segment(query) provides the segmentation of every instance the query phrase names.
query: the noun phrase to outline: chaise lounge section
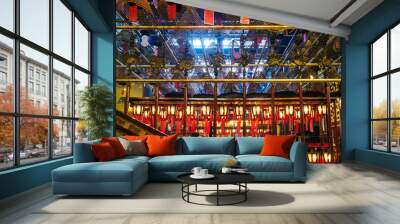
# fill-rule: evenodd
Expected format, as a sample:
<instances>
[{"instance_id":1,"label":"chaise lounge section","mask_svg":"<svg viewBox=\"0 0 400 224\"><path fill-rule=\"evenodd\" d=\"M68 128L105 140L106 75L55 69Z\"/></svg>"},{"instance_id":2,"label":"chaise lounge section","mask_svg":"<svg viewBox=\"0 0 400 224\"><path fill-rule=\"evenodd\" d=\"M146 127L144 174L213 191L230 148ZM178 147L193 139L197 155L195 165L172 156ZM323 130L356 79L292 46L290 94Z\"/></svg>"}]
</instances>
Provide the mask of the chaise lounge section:
<instances>
[{"instance_id":1,"label":"chaise lounge section","mask_svg":"<svg viewBox=\"0 0 400 224\"><path fill-rule=\"evenodd\" d=\"M96 162L90 146L100 141L94 141L75 144L74 163L53 170L53 194L82 195L132 195L143 185L149 181L155 182L168 181L176 181L176 177L181 174L190 172L192 168L198 166L206 168L213 172L217 172L230 161L234 160L243 168L247 168L250 173L254 175L259 182L275 182L279 181L290 182L304 182L306 178L306 146L298 141L293 143L290 153L290 159L274 156L259 156L263 143L263 137L184 137L177 140L176 145L176 155L159 156L151 158L146 156L128 156L121 159L105 162Z\"/></svg>"}]
</instances>

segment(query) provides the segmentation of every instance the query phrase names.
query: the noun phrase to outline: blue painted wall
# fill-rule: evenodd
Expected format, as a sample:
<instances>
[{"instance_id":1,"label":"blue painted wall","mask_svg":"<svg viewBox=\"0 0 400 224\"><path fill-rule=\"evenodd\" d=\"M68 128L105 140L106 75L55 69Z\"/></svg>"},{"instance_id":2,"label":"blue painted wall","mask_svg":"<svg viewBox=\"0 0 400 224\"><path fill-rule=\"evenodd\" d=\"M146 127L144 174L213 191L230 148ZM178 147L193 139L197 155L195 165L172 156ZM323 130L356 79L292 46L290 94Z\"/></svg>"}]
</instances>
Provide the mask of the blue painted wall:
<instances>
[{"instance_id":1,"label":"blue painted wall","mask_svg":"<svg viewBox=\"0 0 400 224\"><path fill-rule=\"evenodd\" d=\"M115 17L115 0L106 1L102 0L104 1L99 1L97 6L102 15L105 22L108 28L106 32L92 32L92 69L93 75L92 79L93 83L98 83L103 84L109 87L114 97L115 95L115 84L114 47L115 29L114 31ZM113 106L112 104L113 115L110 119L113 121L113 125L109 129L110 135L115 135L115 97L113 99Z\"/></svg>"},{"instance_id":2,"label":"blue painted wall","mask_svg":"<svg viewBox=\"0 0 400 224\"><path fill-rule=\"evenodd\" d=\"M400 162L399 157L393 155L389 160L387 154L369 150L370 129L369 118L369 104L370 100L369 95L369 43L371 42L395 23L400 22L400 0L385 0L384 2L357 22L352 27L351 35L345 45L344 52L344 78L343 87L344 93L343 144L343 159L348 160L353 159L374 165L378 165L388 169L398 169ZM397 160L397 164L392 162Z\"/></svg>"},{"instance_id":3,"label":"blue painted wall","mask_svg":"<svg viewBox=\"0 0 400 224\"><path fill-rule=\"evenodd\" d=\"M114 94L115 90L114 55L114 32L113 27L115 16L115 0L66 0L71 6L80 16L92 32L92 72L93 74L92 79L93 83L102 83L108 86ZM71 157L22 167L15 169L0 172L0 199L16 194L47 183L51 180L51 171L56 168L62 166L73 163ZM109 132L114 132L113 125ZM112 107L115 108L115 101ZM114 117L109 118L115 121Z\"/></svg>"},{"instance_id":4,"label":"blue painted wall","mask_svg":"<svg viewBox=\"0 0 400 224\"><path fill-rule=\"evenodd\" d=\"M0 195L0 199L22 192L38 186L42 185L51 181L51 171L56 168L62 166L72 163L72 158L64 158L64 159L49 161L43 163L22 167L16 169L4 171L0 173L0 180L1 186Z\"/></svg>"}]
</instances>

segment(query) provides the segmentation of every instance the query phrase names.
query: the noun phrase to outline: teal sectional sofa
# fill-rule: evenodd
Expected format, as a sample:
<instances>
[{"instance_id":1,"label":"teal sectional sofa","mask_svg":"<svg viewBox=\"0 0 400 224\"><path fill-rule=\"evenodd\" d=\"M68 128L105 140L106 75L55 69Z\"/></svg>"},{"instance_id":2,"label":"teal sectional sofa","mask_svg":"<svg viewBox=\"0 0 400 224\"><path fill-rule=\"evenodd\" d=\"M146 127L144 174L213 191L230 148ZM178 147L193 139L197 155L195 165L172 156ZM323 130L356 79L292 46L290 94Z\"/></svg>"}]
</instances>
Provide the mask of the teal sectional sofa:
<instances>
[{"instance_id":1,"label":"teal sectional sofa","mask_svg":"<svg viewBox=\"0 0 400 224\"><path fill-rule=\"evenodd\" d=\"M199 166L208 169L212 172L217 172L231 160L236 160L241 167L246 169L256 177L256 181L263 182L304 182L306 178L306 146L298 141L293 144L290 153L290 159L272 156L259 156L260 151L263 145L263 137L183 137L178 139L176 145L177 155L152 157L140 156L129 156L121 159L105 162L96 162L89 146L99 142L95 141L75 144L74 163L69 165L58 168L52 171L53 194L82 195L132 195L143 185L148 182L176 181L176 177L181 174L190 172L193 167Z\"/></svg>"}]
</instances>

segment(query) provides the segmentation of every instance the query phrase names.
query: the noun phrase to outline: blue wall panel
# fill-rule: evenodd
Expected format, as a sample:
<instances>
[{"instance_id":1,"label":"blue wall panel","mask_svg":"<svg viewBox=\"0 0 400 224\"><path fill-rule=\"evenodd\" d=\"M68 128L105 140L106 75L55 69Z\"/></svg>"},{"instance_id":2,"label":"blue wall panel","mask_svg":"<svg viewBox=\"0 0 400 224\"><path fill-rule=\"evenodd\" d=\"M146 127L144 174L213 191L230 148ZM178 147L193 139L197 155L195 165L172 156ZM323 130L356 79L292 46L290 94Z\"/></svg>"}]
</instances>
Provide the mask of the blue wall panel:
<instances>
[{"instance_id":1,"label":"blue wall panel","mask_svg":"<svg viewBox=\"0 0 400 224\"><path fill-rule=\"evenodd\" d=\"M51 181L51 171L56 168L62 166L67 165L72 163L72 159L70 156L69 158L59 159L61 160L48 161L43 163L26 166L11 170L0 172L0 199L22 192L38 186L42 185Z\"/></svg>"},{"instance_id":2,"label":"blue wall panel","mask_svg":"<svg viewBox=\"0 0 400 224\"><path fill-rule=\"evenodd\" d=\"M108 27L107 32L92 32L92 69L93 75L92 79L93 83L103 84L107 86L115 96L115 86L114 45L115 29L114 31L115 17L115 1L98 1L98 8L103 16L104 20ZM113 96L113 105L110 105L114 112L113 116L109 119L113 121L113 125L109 129L110 134L113 135L115 134L115 99Z\"/></svg>"},{"instance_id":3,"label":"blue wall panel","mask_svg":"<svg viewBox=\"0 0 400 224\"><path fill-rule=\"evenodd\" d=\"M385 153L376 152L369 149L370 143L369 104L370 100L369 91L369 44L381 34L393 25L400 21L400 0L385 0L384 2L353 25L351 35L344 48L344 81L343 85L344 89L344 108L343 131L343 160L353 159L375 165L394 170L399 170L400 162L400 157Z\"/></svg>"}]
</instances>

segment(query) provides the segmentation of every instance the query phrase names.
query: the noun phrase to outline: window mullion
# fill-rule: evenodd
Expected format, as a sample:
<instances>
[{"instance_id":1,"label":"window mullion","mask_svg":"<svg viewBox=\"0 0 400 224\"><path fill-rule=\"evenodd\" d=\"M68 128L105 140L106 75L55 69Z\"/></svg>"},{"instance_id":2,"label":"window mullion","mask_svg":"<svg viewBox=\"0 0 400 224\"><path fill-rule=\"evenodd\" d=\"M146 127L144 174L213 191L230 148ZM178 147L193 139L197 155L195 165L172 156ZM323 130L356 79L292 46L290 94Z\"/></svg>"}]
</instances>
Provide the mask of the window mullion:
<instances>
[{"instance_id":1,"label":"window mullion","mask_svg":"<svg viewBox=\"0 0 400 224\"><path fill-rule=\"evenodd\" d=\"M75 71L75 18L75 13L76 12L72 11L71 21L72 25L72 29L71 36L72 34L71 43L71 53L72 59L71 57L74 66L71 67L72 71L71 76L72 81L71 84L72 97L71 114L72 112L71 117L75 118ZM75 130L76 122L77 121L73 120L71 126L72 124L71 139L71 145L72 155L74 154L75 136Z\"/></svg>"},{"instance_id":2,"label":"window mullion","mask_svg":"<svg viewBox=\"0 0 400 224\"><path fill-rule=\"evenodd\" d=\"M48 96L49 100L49 110L48 110L50 117L48 121L48 140L49 144L48 145L49 159L53 159L53 120L51 116L53 115L53 59L52 55L49 55L49 62L48 81L49 85L48 86L48 92L49 92ZM53 0L49 0L49 48L50 52L53 52Z\"/></svg>"},{"instance_id":3,"label":"window mullion","mask_svg":"<svg viewBox=\"0 0 400 224\"><path fill-rule=\"evenodd\" d=\"M14 42L14 69L13 67L14 73L14 110L15 114L19 114L20 110L19 99L20 101L20 46L19 39L15 37ZM20 166L20 156L19 152L20 146L20 118L14 115L14 130L13 128L14 134L13 136L14 140L14 166ZM20 0L14 0L14 29L18 36L19 35L20 19Z\"/></svg>"}]
</instances>

